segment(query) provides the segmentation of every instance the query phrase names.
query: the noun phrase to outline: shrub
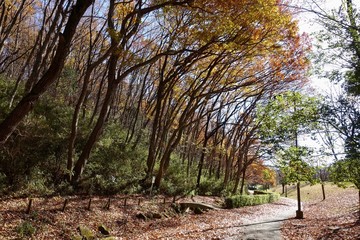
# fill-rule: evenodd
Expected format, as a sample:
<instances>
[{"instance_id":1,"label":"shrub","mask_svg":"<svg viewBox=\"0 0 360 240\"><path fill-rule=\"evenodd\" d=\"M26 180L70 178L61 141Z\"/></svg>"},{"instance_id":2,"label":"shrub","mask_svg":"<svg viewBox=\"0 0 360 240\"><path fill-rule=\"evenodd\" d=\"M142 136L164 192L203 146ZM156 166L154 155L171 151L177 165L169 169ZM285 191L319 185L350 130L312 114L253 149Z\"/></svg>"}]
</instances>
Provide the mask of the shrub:
<instances>
[{"instance_id":1,"label":"shrub","mask_svg":"<svg viewBox=\"0 0 360 240\"><path fill-rule=\"evenodd\" d=\"M186 171L183 170L184 166L178 158L178 156L174 154L172 157L172 164L170 165L162 182L159 190L160 192L165 194L174 196L176 195L180 195L189 194L193 189L195 184L196 178L193 176L187 176Z\"/></svg>"},{"instance_id":2,"label":"shrub","mask_svg":"<svg viewBox=\"0 0 360 240\"><path fill-rule=\"evenodd\" d=\"M226 191L223 186L223 180L214 178L203 177L200 184L198 191L198 194L201 195L206 195L219 196L225 191Z\"/></svg>"},{"instance_id":3,"label":"shrub","mask_svg":"<svg viewBox=\"0 0 360 240\"><path fill-rule=\"evenodd\" d=\"M80 190L88 194L99 194L110 195L120 193L140 193L139 181L143 178L144 172L146 156L145 146L139 144L137 148L133 149L125 142L126 135L126 131L114 124L110 124L100 139L89 160L82 177L84 179L81 183Z\"/></svg>"},{"instance_id":4,"label":"shrub","mask_svg":"<svg viewBox=\"0 0 360 240\"><path fill-rule=\"evenodd\" d=\"M44 173L36 168L32 171L28 181L24 183L23 187L17 192L24 196L32 196L30 195L39 196L43 196L52 194L54 191L53 189L49 187L49 184L47 184L47 179L48 179Z\"/></svg>"},{"instance_id":5,"label":"shrub","mask_svg":"<svg viewBox=\"0 0 360 240\"><path fill-rule=\"evenodd\" d=\"M225 204L226 208L236 208L240 207L257 205L274 202L280 199L280 195L276 193L266 193L268 194L254 195L237 195L225 198Z\"/></svg>"},{"instance_id":6,"label":"shrub","mask_svg":"<svg viewBox=\"0 0 360 240\"><path fill-rule=\"evenodd\" d=\"M16 228L16 232L21 236L19 237L33 237L31 236L35 233L36 229L29 221L23 221L25 222L21 222Z\"/></svg>"},{"instance_id":7,"label":"shrub","mask_svg":"<svg viewBox=\"0 0 360 240\"><path fill-rule=\"evenodd\" d=\"M9 186L6 191L23 191L25 195L32 194L48 194L51 189L62 177L62 170L65 166L68 132L68 126L71 119L71 108L54 100L50 101L44 96L36 105L31 113L27 116L26 121L23 121L18 125L17 129L0 148L0 175L2 175L1 182L5 182ZM0 119L6 116L2 114L2 105L0 105ZM2 98L0 93L0 99Z\"/></svg>"}]
</instances>

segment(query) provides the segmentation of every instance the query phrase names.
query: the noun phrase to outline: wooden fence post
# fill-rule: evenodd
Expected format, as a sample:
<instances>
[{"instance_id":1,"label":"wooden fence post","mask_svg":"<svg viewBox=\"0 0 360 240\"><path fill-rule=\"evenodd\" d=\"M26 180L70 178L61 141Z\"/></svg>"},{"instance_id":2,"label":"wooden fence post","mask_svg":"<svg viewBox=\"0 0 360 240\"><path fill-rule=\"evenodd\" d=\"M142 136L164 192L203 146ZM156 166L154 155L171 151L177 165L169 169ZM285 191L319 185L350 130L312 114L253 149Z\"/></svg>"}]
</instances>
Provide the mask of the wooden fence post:
<instances>
[{"instance_id":1,"label":"wooden fence post","mask_svg":"<svg viewBox=\"0 0 360 240\"><path fill-rule=\"evenodd\" d=\"M88 203L87 210L90 211L91 211L91 208L92 198L90 198Z\"/></svg>"},{"instance_id":2,"label":"wooden fence post","mask_svg":"<svg viewBox=\"0 0 360 240\"><path fill-rule=\"evenodd\" d=\"M68 199L66 198L63 205L62 210L62 212L64 212L68 203Z\"/></svg>"},{"instance_id":3,"label":"wooden fence post","mask_svg":"<svg viewBox=\"0 0 360 240\"><path fill-rule=\"evenodd\" d=\"M30 198L28 204L26 212L26 214L29 214L31 211L32 204L33 200L34 199Z\"/></svg>"},{"instance_id":4,"label":"wooden fence post","mask_svg":"<svg viewBox=\"0 0 360 240\"><path fill-rule=\"evenodd\" d=\"M104 208L107 210L111 209L110 208L111 200L111 198L108 198L108 200Z\"/></svg>"}]
</instances>

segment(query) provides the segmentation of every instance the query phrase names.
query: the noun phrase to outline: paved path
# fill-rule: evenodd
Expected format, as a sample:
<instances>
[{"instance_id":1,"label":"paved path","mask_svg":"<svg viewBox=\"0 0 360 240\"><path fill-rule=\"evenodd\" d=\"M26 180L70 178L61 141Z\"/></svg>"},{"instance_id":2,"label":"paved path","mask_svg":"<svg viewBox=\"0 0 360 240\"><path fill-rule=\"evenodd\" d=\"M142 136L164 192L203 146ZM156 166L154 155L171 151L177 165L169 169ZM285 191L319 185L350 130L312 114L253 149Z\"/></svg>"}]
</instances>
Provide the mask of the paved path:
<instances>
[{"instance_id":1,"label":"paved path","mask_svg":"<svg viewBox=\"0 0 360 240\"><path fill-rule=\"evenodd\" d=\"M266 215L262 214L263 215L258 215L254 212L254 218L244 219L244 224L242 225L244 233L244 235L240 237L239 236L235 237L227 238L225 239L232 240L237 240L241 239L248 240L282 240L281 232L281 228L284 220L295 217L297 208L297 204L296 200L287 199L280 204L284 206L281 210L273 211L269 211Z\"/></svg>"}]
</instances>

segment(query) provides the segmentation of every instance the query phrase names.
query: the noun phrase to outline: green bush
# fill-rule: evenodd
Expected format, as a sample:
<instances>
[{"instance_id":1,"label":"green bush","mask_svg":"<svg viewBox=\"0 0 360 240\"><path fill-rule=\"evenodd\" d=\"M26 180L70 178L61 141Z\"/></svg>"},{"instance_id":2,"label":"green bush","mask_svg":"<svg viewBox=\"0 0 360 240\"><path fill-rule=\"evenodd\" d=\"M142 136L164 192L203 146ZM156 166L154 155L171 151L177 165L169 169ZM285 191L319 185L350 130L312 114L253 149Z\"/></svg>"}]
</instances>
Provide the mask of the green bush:
<instances>
[{"instance_id":1,"label":"green bush","mask_svg":"<svg viewBox=\"0 0 360 240\"><path fill-rule=\"evenodd\" d=\"M171 160L171 164L168 169L162 182L159 190L160 192L165 194L174 196L175 195L182 195L187 194L192 191L195 185L196 179L193 175L187 176L186 170L185 172L184 170L184 166L181 161L181 160L176 157L178 156L174 154Z\"/></svg>"},{"instance_id":2,"label":"green bush","mask_svg":"<svg viewBox=\"0 0 360 240\"><path fill-rule=\"evenodd\" d=\"M280 198L280 194L276 193L271 193L273 194L269 194L269 200L270 204L272 202L278 201Z\"/></svg>"},{"instance_id":3,"label":"green bush","mask_svg":"<svg viewBox=\"0 0 360 240\"><path fill-rule=\"evenodd\" d=\"M276 193L266 193L268 194L254 195L237 195L225 198L225 204L226 208L235 208L247 206L260 205L262 204L274 202L280 199L280 195Z\"/></svg>"},{"instance_id":4,"label":"green bush","mask_svg":"<svg viewBox=\"0 0 360 240\"><path fill-rule=\"evenodd\" d=\"M21 222L16 228L16 232L21 236L19 237L31 237L35 234L36 228L28 221L23 221L25 222Z\"/></svg>"},{"instance_id":5,"label":"green bush","mask_svg":"<svg viewBox=\"0 0 360 240\"><path fill-rule=\"evenodd\" d=\"M84 192L88 194L99 194L110 195L120 193L129 193L129 194L142 192L139 184L140 180L144 178L144 174L146 155L145 147L141 142L136 149L132 149L125 141L126 135L126 130L121 129L117 124L110 124L106 129L93 152L86 167L82 178L84 179L81 184L81 187Z\"/></svg>"},{"instance_id":6,"label":"green bush","mask_svg":"<svg viewBox=\"0 0 360 240\"><path fill-rule=\"evenodd\" d=\"M51 101L45 95L35 106L32 112L18 125L17 129L9 138L6 143L0 146L0 168L1 182L10 187L2 188L0 192L13 192L20 191L27 195L36 194L47 194L51 192L54 185L58 183L62 178L63 169L65 168L66 160L68 132L68 127L71 120L71 108L52 99ZM5 105L0 105L0 119L6 117L2 110ZM6 99L11 96L3 96L0 92L0 99Z\"/></svg>"},{"instance_id":7,"label":"green bush","mask_svg":"<svg viewBox=\"0 0 360 240\"><path fill-rule=\"evenodd\" d=\"M38 168L34 168L30 175L28 177L29 180L23 184L21 189L19 189L18 194L22 195L23 196L42 196L49 195L54 193L54 189L52 188L48 182L49 177L44 173L40 170Z\"/></svg>"},{"instance_id":8,"label":"green bush","mask_svg":"<svg viewBox=\"0 0 360 240\"><path fill-rule=\"evenodd\" d=\"M214 178L209 178L205 176L203 177L202 177L198 191L199 196L200 195L217 196L224 196L230 193L232 188L233 188L232 184L227 184L229 185L224 188L224 185L223 180L221 177L220 179Z\"/></svg>"}]
</instances>

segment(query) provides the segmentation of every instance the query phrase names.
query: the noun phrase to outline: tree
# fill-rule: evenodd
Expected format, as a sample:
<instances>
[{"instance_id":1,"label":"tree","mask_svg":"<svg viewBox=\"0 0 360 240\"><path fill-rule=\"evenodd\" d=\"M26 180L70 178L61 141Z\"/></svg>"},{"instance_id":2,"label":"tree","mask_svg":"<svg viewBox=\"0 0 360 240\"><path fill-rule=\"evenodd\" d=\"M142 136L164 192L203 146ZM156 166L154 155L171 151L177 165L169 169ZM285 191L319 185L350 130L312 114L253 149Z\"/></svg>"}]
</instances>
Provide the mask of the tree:
<instances>
[{"instance_id":1,"label":"tree","mask_svg":"<svg viewBox=\"0 0 360 240\"><path fill-rule=\"evenodd\" d=\"M147 175L151 174L156 160L155 156L157 152L154 148L157 141L162 142L162 139L175 140L169 149L174 149L178 144L184 130L188 125L187 120L191 120L192 114L200 108L204 103L213 101L218 94L225 95L229 93L239 98L255 97L265 89L269 91L274 90L268 85L280 87L283 83L288 83L297 79L295 75L301 74L306 67L306 61L301 43L301 37L296 35L296 27L291 20L291 13L274 3L254 2L244 4L238 1L205 1L205 3L199 3L199 9L206 10L200 15L198 10L193 13L194 17L185 18L190 22L186 26L190 33L184 42L176 42L176 46L188 46L192 51L185 57L187 64L181 68L187 67L189 71L182 74L177 74L176 78L170 74L178 72L179 64L163 65L174 61L167 59L163 64L157 96L165 97L157 100L157 105L154 112L153 136L149 143L154 145L149 148L148 166ZM159 132L160 119L165 119L169 109L174 112L178 112L179 119L173 115L176 122L174 130L170 128L172 124L164 124L167 128ZM230 179L233 154L233 150L225 165L225 184ZM161 159L156 184L157 186L169 159ZM278 27L284 28L284 35L270 34L278 31ZM228 16L237 11L241 18ZM222 11L214 11L214 4L219 6ZM252 25L253 21L258 21L262 24ZM288 43L287 47L278 43ZM166 100L166 96L175 98ZM288 71L290 67L296 71ZM278 78L279 82L271 81ZM178 11L173 15L178 17ZM277 14L269 16L270 12ZM166 132L174 135L167 136ZM254 14L247 14L254 10ZM273 53L267 50L274 49ZM180 11L180 17L184 15ZM174 109L172 103L176 103ZM269 12L264 10L269 8Z\"/></svg>"},{"instance_id":2,"label":"tree","mask_svg":"<svg viewBox=\"0 0 360 240\"><path fill-rule=\"evenodd\" d=\"M61 164L61 171L75 185L79 184L88 163L92 166L100 161L98 153L102 151L107 137L120 142L108 148L136 148L148 141L147 160L136 166L148 177L156 174L156 187L174 171L175 167L182 167L177 160L181 157L184 164L188 156L187 174L192 180L191 186L201 185L201 177L213 176L221 187L228 187L235 182L234 191L243 186L246 169L256 159L260 143L256 134L259 125L254 121L256 117L255 106L280 90L302 83L308 66L306 54L309 48L306 37L297 35L297 24L292 17L292 12L278 1L248 0L234 1L196 0L146 1L83 1L79 0L7 1L0 3L0 42L2 46L0 71L13 90L9 96L7 89L2 105L8 105L1 117L0 141L22 140L26 133L23 126L36 126L37 119L31 116L32 109L40 99L57 99L56 105L62 106L65 124L61 127L61 146L58 150L56 158ZM102 165L114 171L120 164L108 165ZM66 160L62 142L68 145ZM118 161L116 154L112 154L110 162ZM185 146L189 149L189 153L180 152ZM94 168L90 168L85 174L94 173ZM5 143L3 149L13 145ZM72 110L72 122L68 121ZM48 134L56 138L56 132ZM69 141L63 139L64 132ZM33 123L28 125L24 118Z\"/></svg>"},{"instance_id":3,"label":"tree","mask_svg":"<svg viewBox=\"0 0 360 240\"><path fill-rule=\"evenodd\" d=\"M16 106L0 124L0 144L3 144L9 137L18 125L31 110L39 98L49 87L53 83L57 80L63 67L72 42L73 37L76 31L79 21L87 9L92 3L92 1L84 0L78 0L71 10L63 32L59 34L58 43L54 57L48 68L39 80L34 86L28 94L24 96Z\"/></svg>"},{"instance_id":4,"label":"tree","mask_svg":"<svg viewBox=\"0 0 360 240\"><path fill-rule=\"evenodd\" d=\"M344 96L335 97L329 95L327 101L324 105L322 115L323 124L325 127L325 136L323 139L326 146L331 150L331 154L334 158L335 162L331 168L334 182L351 181L358 187L359 165L359 151L360 147L359 142L359 112L358 97L360 94L360 27L358 7L352 0L343 0L338 8L328 12L323 9L313 1L311 1L316 8L307 9L316 15L319 22L324 29L316 35L319 42L317 48L316 57L317 63L331 66L330 70L322 69L319 75L329 78L330 80L343 83ZM339 148L335 147L339 141L340 137L344 149L344 153L339 154ZM360 201L360 191L359 193L359 203Z\"/></svg>"},{"instance_id":5,"label":"tree","mask_svg":"<svg viewBox=\"0 0 360 240\"><path fill-rule=\"evenodd\" d=\"M169 55L173 55L185 51L182 49L178 50L168 49L161 44L152 50L151 54L142 58L136 59L136 48L134 54L129 54L128 46L132 42L136 40L136 35L143 30L141 26L143 18L153 12L167 6L187 5L190 1L171 1L147 6L143 1L139 1L134 5L130 2L130 9L123 18L118 19L120 23L117 30L114 18L116 4L115 0L111 0L107 19L109 32L111 40L111 45L114 51L112 51L108 61L107 86L105 97L102 103L98 118L79 157L74 166L72 182L76 184L79 180L83 172L92 150L99 138L107 121L110 111L110 106L113 102L120 84L133 72L155 62L161 58Z\"/></svg>"},{"instance_id":6,"label":"tree","mask_svg":"<svg viewBox=\"0 0 360 240\"><path fill-rule=\"evenodd\" d=\"M360 170L360 113L359 96L348 96L341 96L337 99L330 99L323 105L322 112L322 116L323 124L329 125L329 129L334 130L328 135L333 135L338 134L341 138L344 144L343 146L344 154L339 153L339 149L333 149L332 154L336 160L330 169L331 171L331 179L340 185L344 182L350 182L354 184L359 191L359 204L360 202L360 180L359 176ZM331 147L335 145L334 140L330 139L329 143Z\"/></svg>"},{"instance_id":7,"label":"tree","mask_svg":"<svg viewBox=\"0 0 360 240\"><path fill-rule=\"evenodd\" d=\"M309 3L314 6L305 10L315 14L317 17L316 21L323 27L323 30L316 34L318 40L317 49L317 58L316 62L321 64L323 66L327 64L331 66L330 70L325 70L321 67L320 75L324 76L335 81L344 83L344 87L349 94L356 95L360 95L360 30L359 13L356 4L351 0L342 0L339 7L328 12L322 8L313 0Z\"/></svg>"},{"instance_id":8,"label":"tree","mask_svg":"<svg viewBox=\"0 0 360 240\"><path fill-rule=\"evenodd\" d=\"M296 213L296 218L303 218L303 214L301 210L300 181L312 181L313 177L315 173L314 169L308 161L308 158L311 152L307 147L299 146L299 135L308 133L316 127L319 115L318 110L318 104L315 98L306 96L296 92L287 92L278 95L266 105L260 108L259 113L258 120L261 124L261 128L260 133L264 144L271 148L266 150L270 153L276 154L279 160L277 164L282 172L287 183L297 183L298 209Z\"/></svg>"},{"instance_id":9,"label":"tree","mask_svg":"<svg viewBox=\"0 0 360 240\"><path fill-rule=\"evenodd\" d=\"M74 162L74 151L77 134L78 134L79 126L80 111L86 102L87 96L88 98L91 79L96 68L101 69L101 65L109 56L113 50L113 47L109 46L106 46L106 40L103 36L102 38L103 32L102 32L105 27L105 22L98 30L96 22L94 24L94 5L92 11L88 25L88 31L86 31L86 24L85 24L83 33L84 33L83 39L89 40L78 44L79 51L74 50L71 52L75 52L74 57L79 56L81 52L85 52L87 56L83 57L86 59L86 64L80 60L73 59L79 64L84 64L83 68L85 73L79 74L82 78L82 87L77 101L75 107L72 119L71 132L69 138L68 146L67 169L67 177L70 182L72 179L72 174ZM107 50L102 53L98 53L98 48L104 48ZM81 50L84 48L89 50L86 52ZM82 46L82 44L88 44L87 47ZM82 71L77 70L78 73Z\"/></svg>"},{"instance_id":10,"label":"tree","mask_svg":"<svg viewBox=\"0 0 360 240\"><path fill-rule=\"evenodd\" d=\"M246 177L248 184L261 184L266 188L269 186L274 186L276 183L276 174L274 170L269 167L265 166L263 160L257 160L249 166L249 169L247 170Z\"/></svg>"},{"instance_id":11,"label":"tree","mask_svg":"<svg viewBox=\"0 0 360 240\"><path fill-rule=\"evenodd\" d=\"M342 159L333 163L330 169L331 173L331 179L336 183L341 186L345 186L343 184L347 182L351 182L355 185L359 192L359 211L360 209L360 164L359 157L355 158L350 158Z\"/></svg>"},{"instance_id":12,"label":"tree","mask_svg":"<svg viewBox=\"0 0 360 240\"><path fill-rule=\"evenodd\" d=\"M29 17L32 14L29 12L32 6L24 0L19 1L1 1L0 6L0 69L0 73L9 70L9 66L14 62L16 58L17 58L24 53L19 53L19 39L16 39L16 35L19 34L19 29L22 27L28 27L26 24ZM13 39L13 43L9 43L9 39Z\"/></svg>"}]
</instances>

